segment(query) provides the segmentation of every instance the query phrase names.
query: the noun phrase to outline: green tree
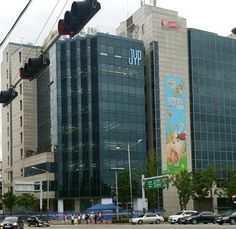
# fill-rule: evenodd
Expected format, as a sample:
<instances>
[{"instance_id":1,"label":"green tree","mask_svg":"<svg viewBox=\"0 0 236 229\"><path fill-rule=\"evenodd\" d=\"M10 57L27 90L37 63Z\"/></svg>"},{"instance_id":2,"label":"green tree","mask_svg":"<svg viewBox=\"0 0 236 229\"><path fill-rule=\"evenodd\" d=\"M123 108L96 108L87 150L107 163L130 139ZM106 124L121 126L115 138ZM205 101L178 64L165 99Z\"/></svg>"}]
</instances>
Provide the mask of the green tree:
<instances>
[{"instance_id":1,"label":"green tree","mask_svg":"<svg viewBox=\"0 0 236 229\"><path fill-rule=\"evenodd\" d=\"M223 185L222 186L224 187L222 187L226 195L231 198L231 197L233 197L231 196L236 194L236 175L234 171L230 170L228 170L227 173L227 178L223 181Z\"/></svg>"},{"instance_id":2,"label":"green tree","mask_svg":"<svg viewBox=\"0 0 236 229\"><path fill-rule=\"evenodd\" d=\"M130 191L129 178L129 174L127 170L120 172L118 172L118 187L119 201L121 204L123 208L125 208L127 203L130 202Z\"/></svg>"},{"instance_id":3,"label":"green tree","mask_svg":"<svg viewBox=\"0 0 236 229\"><path fill-rule=\"evenodd\" d=\"M161 166L160 165L160 161L157 157L154 149L153 149L148 152L148 155L145 166L145 177L150 177L157 176ZM158 198L160 190L158 189L151 189L145 188L145 193L146 197L148 200L148 208L151 209L155 209L160 207L159 198Z\"/></svg>"},{"instance_id":4,"label":"green tree","mask_svg":"<svg viewBox=\"0 0 236 229\"><path fill-rule=\"evenodd\" d=\"M193 188L194 198L197 199L203 198L208 195L209 191L211 191L211 189L213 185L216 180L217 176L216 170L211 167L208 167L200 171L194 171L193 174Z\"/></svg>"},{"instance_id":5,"label":"green tree","mask_svg":"<svg viewBox=\"0 0 236 229\"><path fill-rule=\"evenodd\" d=\"M130 202L130 186L129 177L129 173L126 169L125 171L119 172L118 173L118 189L119 201L124 209L125 208L126 208ZM133 196L136 196L137 194L138 186L140 182L138 181L137 176L138 173L133 171L132 176L132 192ZM141 181L141 177L140 175L140 179Z\"/></svg>"},{"instance_id":6,"label":"green tree","mask_svg":"<svg viewBox=\"0 0 236 229\"><path fill-rule=\"evenodd\" d=\"M11 212L12 212L12 209L13 207L16 203L16 196L12 193L14 192L6 192L8 193L4 193L2 197L2 201L6 208Z\"/></svg>"},{"instance_id":7,"label":"green tree","mask_svg":"<svg viewBox=\"0 0 236 229\"><path fill-rule=\"evenodd\" d=\"M191 199L192 193L192 173L187 171L188 170L182 170L174 175L173 175L171 179L173 183L171 184L176 187L178 195L179 195L179 203L181 210L186 209L186 206L190 199Z\"/></svg>"},{"instance_id":8,"label":"green tree","mask_svg":"<svg viewBox=\"0 0 236 229\"><path fill-rule=\"evenodd\" d=\"M24 208L27 211L31 210L36 209L36 205L37 201L36 197L33 194L29 193L24 193L16 197L16 202L19 206Z\"/></svg>"}]
</instances>

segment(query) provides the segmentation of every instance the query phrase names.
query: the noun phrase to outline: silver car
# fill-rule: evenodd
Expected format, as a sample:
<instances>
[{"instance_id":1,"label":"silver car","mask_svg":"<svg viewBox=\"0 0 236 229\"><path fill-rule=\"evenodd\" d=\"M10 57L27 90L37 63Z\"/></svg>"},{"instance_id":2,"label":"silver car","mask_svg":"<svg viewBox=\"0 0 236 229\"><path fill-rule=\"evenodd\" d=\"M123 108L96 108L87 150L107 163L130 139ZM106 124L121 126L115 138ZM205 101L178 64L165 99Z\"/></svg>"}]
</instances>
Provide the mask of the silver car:
<instances>
[{"instance_id":1,"label":"silver car","mask_svg":"<svg viewBox=\"0 0 236 229\"><path fill-rule=\"evenodd\" d=\"M132 218L128 221L134 225L137 224L144 224L142 223L150 224L154 223L159 224L160 222L164 222L164 218L163 217L158 215L159 214L151 213L148 213L141 215L137 217L133 218Z\"/></svg>"}]
</instances>

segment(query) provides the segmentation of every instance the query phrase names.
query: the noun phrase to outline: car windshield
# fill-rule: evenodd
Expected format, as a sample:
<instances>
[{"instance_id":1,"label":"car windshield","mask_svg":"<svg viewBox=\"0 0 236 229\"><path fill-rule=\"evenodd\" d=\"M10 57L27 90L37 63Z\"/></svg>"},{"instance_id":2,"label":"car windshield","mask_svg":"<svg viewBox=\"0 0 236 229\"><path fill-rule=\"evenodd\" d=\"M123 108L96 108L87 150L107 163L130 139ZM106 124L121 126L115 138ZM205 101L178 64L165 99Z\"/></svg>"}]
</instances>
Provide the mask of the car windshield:
<instances>
[{"instance_id":1,"label":"car windshield","mask_svg":"<svg viewBox=\"0 0 236 229\"><path fill-rule=\"evenodd\" d=\"M229 210L225 212L221 215L227 216L228 215L230 215L236 211L234 210Z\"/></svg>"},{"instance_id":2,"label":"car windshield","mask_svg":"<svg viewBox=\"0 0 236 229\"><path fill-rule=\"evenodd\" d=\"M174 215L180 215L184 212L178 212Z\"/></svg>"},{"instance_id":3,"label":"car windshield","mask_svg":"<svg viewBox=\"0 0 236 229\"><path fill-rule=\"evenodd\" d=\"M10 222L15 222L19 219L16 217L7 217L3 220L5 221Z\"/></svg>"},{"instance_id":4,"label":"car windshield","mask_svg":"<svg viewBox=\"0 0 236 229\"><path fill-rule=\"evenodd\" d=\"M194 216L199 214L199 212L195 212L197 213L194 213L190 216Z\"/></svg>"},{"instance_id":5,"label":"car windshield","mask_svg":"<svg viewBox=\"0 0 236 229\"><path fill-rule=\"evenodd\" d=\"M138 218L144 217L143 213L142 215L139 215Z\"/></svg>"}]
</instances>

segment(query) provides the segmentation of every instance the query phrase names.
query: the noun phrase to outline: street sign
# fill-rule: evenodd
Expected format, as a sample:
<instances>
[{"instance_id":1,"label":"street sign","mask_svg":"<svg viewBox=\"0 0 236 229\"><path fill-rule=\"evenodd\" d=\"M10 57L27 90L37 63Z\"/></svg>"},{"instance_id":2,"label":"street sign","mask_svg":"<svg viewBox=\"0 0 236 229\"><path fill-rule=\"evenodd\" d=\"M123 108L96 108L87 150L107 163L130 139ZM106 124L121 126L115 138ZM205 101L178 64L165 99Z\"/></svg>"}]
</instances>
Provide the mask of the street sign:
<instances>
[{"instance_id":1,"label":"street sign","mask_svg":"<svg viewBox=\"0 0 236 229\"><path fill-rule=\"evenodd\" d=\"M169 186L169 181L167 176L162 176L149 180L146 181L146 187L149 189L151 189L162 188L160 189L167 188L168 190Z\"/></svg>"}]
</instances>

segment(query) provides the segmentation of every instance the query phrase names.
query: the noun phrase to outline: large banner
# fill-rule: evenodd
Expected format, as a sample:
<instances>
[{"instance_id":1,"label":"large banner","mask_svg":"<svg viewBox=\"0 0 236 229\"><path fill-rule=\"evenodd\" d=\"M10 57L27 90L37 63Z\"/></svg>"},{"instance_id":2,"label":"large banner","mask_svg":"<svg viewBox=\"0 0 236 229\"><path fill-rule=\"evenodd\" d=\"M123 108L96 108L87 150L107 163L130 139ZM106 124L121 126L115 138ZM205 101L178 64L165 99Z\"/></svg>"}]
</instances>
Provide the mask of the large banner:
<instances>
[{"instance_id":1,"label":"large banner","mask_svg":"<svg viewBox=\"0 0 236 229\"><path fill-rule=\"evenodd\" d=\"M166 145L167 167L167 172L173 174L178 172L183 169L187 169L187 143L186 138L187 140L186 125L186 94L185 81L182 79L174 77L169 77L169 76L165 78L165 106L166 128Z\"/></svg>"}]
</instances>

